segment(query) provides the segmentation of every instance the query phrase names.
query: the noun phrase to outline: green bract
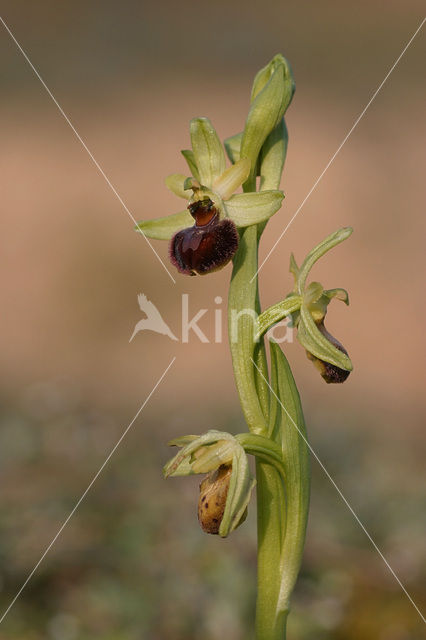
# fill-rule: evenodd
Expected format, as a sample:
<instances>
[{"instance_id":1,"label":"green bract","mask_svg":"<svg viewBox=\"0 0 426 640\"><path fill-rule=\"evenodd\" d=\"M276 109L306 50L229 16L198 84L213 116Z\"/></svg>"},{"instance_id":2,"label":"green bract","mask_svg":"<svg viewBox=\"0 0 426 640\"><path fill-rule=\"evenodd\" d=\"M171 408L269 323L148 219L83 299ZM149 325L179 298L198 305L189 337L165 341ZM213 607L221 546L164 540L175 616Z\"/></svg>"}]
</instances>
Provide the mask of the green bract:
<instances>
[{"instance_id":1,"label":"green bract","mask_svg":"<svg viewBox=\"0 0 426 640\"><path fill-rule=\"evenodd\" d=\"M191 121L190 130L192 151L182 151L192 174L192 179L182 174L172 174L166 178L166 185L176 196L192 201L208 196L214 203L222 218L229 218L240 228L265 222L280 209L284 194L278 189L263 190L262 193L234 193L250 177L251 163L249 158L241 158L231 166L226 169L225 153L214 127L208 118L195 118ZM137 223L136 229L152 239L170 240L175 233L194 224L194 219L186 209L176 214Z\"/></svg>"}]
</instances>

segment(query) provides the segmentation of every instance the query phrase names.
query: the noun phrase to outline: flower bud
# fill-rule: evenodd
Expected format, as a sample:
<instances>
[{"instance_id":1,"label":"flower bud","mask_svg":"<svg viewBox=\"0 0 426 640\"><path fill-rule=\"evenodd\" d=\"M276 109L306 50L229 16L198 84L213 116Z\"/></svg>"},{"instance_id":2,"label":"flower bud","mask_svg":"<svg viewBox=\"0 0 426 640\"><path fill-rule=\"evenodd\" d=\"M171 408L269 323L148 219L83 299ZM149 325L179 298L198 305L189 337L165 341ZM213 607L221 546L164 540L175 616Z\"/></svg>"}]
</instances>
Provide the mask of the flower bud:
<instances>
[{"instance_id":1,"label":"flower bud","mask_svg":"<svg viewBox=\"0 0 426 640\"><path fill-rule=\"evenodd\" d=\"M342 383L346 380L350 373L350 371L341 368L336 365L330 363L315 356L306 349L307 358L311 360L319 371L324 380L328 383ZM347 351L339 341L326 330L323 320L317 324L317 326L322 335L335 347L340 351L347 355L349 355Z\"/></svg>"}]
</instances>

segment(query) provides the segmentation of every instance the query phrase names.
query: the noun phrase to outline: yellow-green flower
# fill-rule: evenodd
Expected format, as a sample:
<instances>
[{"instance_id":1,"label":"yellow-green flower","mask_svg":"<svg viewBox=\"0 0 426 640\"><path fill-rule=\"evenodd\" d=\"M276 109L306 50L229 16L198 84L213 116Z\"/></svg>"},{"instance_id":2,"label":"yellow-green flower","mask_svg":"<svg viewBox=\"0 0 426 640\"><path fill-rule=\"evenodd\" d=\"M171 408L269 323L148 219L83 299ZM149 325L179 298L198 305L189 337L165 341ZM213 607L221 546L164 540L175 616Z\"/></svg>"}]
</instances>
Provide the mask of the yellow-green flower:
<instances>
[{"instance_id":1,"label":"yellow-green flower","mask_svg":"<svg viewBox=\"0 0 426 640\"><path fill-rule=\"evenodd\" d=\"M252 169L251 160L245 156L227 168L224 149L212 124L207 118L196 118L191 121L190 130L192 149L182 151L191 172L191 178L181 174L172 174L166 180L167 187L175 194L188 202L187 208L177 214L138 223L137 230L152 238L170 241L170 259L180 272L190 275L207 273L222 267L232 258L238 246L238 236L237 229L267 221L281 206L284 195L281 190L273 190L245 193L235 193L247 179Z\"/></svg>"},{"instance_id":2,"label":"yellow-green flower","mask_svg":"<svg viewBox=\"0 0 426 640\"><path fill-rule=\"evenodd\" d=\"M246 516L247 507L253 489L256 483L250 472L247 456L243 447L236 437L228 433L211 430L201 436L185 436L173 440L168 444L182 447L176 456L165 465L164 470L165 477L174 476L184 476L194 474L208 474L200 486L201 491L198 506L198 514L201 527L208 533L213 533L225 537L243 522Z\"/></svg>"},{"instance_id":3,"label":"yellow-green flower","mask_svg":"<svg viewBox=\"0 0 426 640\"><path fill-rule=\"evenodd\" d=\"M344 382L353 368L352 363L344 346L325 329L324 322L328 305L333 298L339 299L349 305L348 293L342 288L325 290L319 282L312 282L306 286L306 281L311 269L318 259L335 246L350 236L353 231L349 226L341 229L330 235L321 242L307 255L299 269L292 254L290 261L290 268L295 280L295 285L293 290L284 300L269 308L259 316L257 338L261 337L271 326L286 317L291 317L292 325L298 329L297 338L305 349L310 360L312 360L327 383L337 383Z\"/></svg>"}]
</instances>

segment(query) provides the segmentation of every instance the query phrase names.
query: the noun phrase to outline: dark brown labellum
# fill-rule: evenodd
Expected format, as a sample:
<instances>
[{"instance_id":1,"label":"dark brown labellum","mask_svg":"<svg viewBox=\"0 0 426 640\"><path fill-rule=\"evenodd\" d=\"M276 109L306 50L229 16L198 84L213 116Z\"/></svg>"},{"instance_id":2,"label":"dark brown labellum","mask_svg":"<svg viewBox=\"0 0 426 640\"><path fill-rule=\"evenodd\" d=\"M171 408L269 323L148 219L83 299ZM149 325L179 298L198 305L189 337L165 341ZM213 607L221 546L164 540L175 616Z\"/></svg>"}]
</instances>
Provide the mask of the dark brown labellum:
<instances>
[{"instance_id":1,"label":"dark brown labellum","mask_svg":"<svg viewBox=\"0 0 426 640\"><path fill-rule=\"evenodd\" d=\"M191 204L188 208L195 221L194 226L178 232L171 238L169 253L171 262L181 273L189 275L204 274L221 269L231 260L238 247L239 236L234 222L227 218L221 220L213 202L208 197Z\"/></svg>"},{"instance_id":2,"label":"dark brown labellum","mask_svg":"<svg viewBox=\"0 0 426 640\"><path fill-rule=\"evenodd\" d=\"M319 371L324 380L328 383L343 383L348 378L350 371L345 370L337 366L322 360L307 351L306 350L307 357L312 361ZM328 332L324 325L323 320L317 324L318 328L327 340L338 349L348 356L348 352L338 340Z\"/></svg>"},{"instance_id":3,"label":"dark brown labellum","mask_svg":"<svg viewBox=\"0 0 426 640\"><path fill-rule=\"evenodd\" d=\"M225 508L229 485L232 470L232 466L221 465L218 469L208 474L200 484L200 493L198 505L198 519L203 530L207 533L214 534L218 534Z\"/></svg>"}]
</instances>

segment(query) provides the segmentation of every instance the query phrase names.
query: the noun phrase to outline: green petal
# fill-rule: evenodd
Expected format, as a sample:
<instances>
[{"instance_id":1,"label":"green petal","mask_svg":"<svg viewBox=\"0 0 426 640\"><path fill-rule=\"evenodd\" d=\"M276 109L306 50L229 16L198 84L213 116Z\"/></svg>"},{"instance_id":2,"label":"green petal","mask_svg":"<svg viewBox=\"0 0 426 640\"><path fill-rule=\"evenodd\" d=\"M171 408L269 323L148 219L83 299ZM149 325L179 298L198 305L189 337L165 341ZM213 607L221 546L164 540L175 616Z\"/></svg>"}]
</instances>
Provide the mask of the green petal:
<instances>
[{"instance_id":1,"label":"green petal","mask_svg":"<svg viewBox=\"0 0 426 640\"><path fill-rule=\"evenodd\" d=\"M237 227L245 227L267 221L270 217L280 209L284 194L280 191L276 190L274 191L252 192L250 193L236 194L229 199L225 204L226 209L229 217L233 220Z\"/></svg>"},{"instance_id":2,"label":"green petal","mask_svg":"<svg viewBox=\"0 0 426 640\"><path fill-rule=\"evenodd\" d=\"M188 200L191 195L191 190L184 189L184 184L188 176L181 174L172 174L166 177L165 181L167 188L179 197L183 198Z\"/></svg>"},{"instance_id":3,"label":"green petal","mask_svg":"<svg viewBox=\"0 0 426 640\"><path fill-rule=\"evenodd\" d=\"M224 150L217 134L212 124L208 118L195 118L191 121L190 128L191 141L196 165L198 169L200 183L206 186L211 187L213 183L224 171L226 167Z\"/></svg>"},{"instance_id":4,"label":"green petal","mask_svg":"<svg viewBox=\"0 0 426 640\"><path fill-rule=\"evenodd\" d=\"M290 296L276 304L271 306L258 316L258 324L256 334L256 341L260 339L273 325L300 309L302 302L302 297L294 294L291 294Z\"/></svg>"},{"instance_id":5,"label":"green petal","mask_svg":"<svg viewBox=\"0 0 426 640\"><path fill-rule=\"evenodd\" d=\"M307 256L301 266L299 271L298 282L299 293L302 295L307 277L311 269L317 260L332 248L342 242L351 235L352 231L353 231L351 227L345 227L331 234L315 247Z\"/></svg>"},{"instance_id":6,"label":"green petal","mask_svg":"<svg viewBox=\"0 0 426 640\"><path fill-rule=\"evenodd\" d=\"M144 235L150 238L162 240L170 240L175 233L180 230L194 225L194 220L188 210L186 210L175 214L159 218L145 221L141 221L135 226L135 230L139 232L143 232Z\"/></svg>"},{"instance_id":7,"label":"green petal","mask_svg":"<svg viewBox=\"0 0 426 640\"><path fill-rule=\"evenodd\" d=\"M353 366L349 357L334 346L322 335L314 321L306 306L302 304L301 311L301 316L299 321L297 338L305 349L321 360L328 362L347 371L352 371Z\"/></svg>"},{"instance_id":8,"label":"green petal","mask_svg":"<svg viewBox=\"0 0 426 640\"><path fill-rule=\"evenodd\" d=\"M201 179L200 178L197 166L195 160L194 154L192 150L181 150L181 153L185 159L187 163L190 170L192 176L199 181Z\"/></svg>"},{"instance_id":9,"label":"green petal","mask_svg":"<svg viewBox=\"0 0 426 640\"><path fill-rule=\"evenodd\" d=\"M225 149L229 159L233 164L237 162L240 158L240 153L241 143L243 132L241 132L224 140Z\"/></svg>"},{"instance_id":10,"label":"green petal","mask_svg":"<svg viewBox=\"0 0 426 640\"><path fill-rule=\"evenodd\" d=\"M214 182L212 187L224 200L228 200L234 193L247 179L250 172L250 161L246 158L240 160L223 172Z\"/></svg>"}]
</instances>

